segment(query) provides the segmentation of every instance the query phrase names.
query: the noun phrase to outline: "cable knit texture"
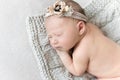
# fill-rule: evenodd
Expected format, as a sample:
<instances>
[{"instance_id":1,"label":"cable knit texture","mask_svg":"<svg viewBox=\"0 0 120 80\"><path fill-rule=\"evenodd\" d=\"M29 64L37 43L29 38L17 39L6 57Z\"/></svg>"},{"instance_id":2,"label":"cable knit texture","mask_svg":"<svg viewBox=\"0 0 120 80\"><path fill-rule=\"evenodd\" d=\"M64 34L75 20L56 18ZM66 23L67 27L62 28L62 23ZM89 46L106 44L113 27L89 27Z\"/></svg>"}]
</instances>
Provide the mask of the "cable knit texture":
<instances>
[{"instance_id":1,"label":"cable knit texture","mask_svg":"<svg viewBox=\"0 0 120 80\"><path fill-rule=\"evenodd\" d=\"M50 45L48 39L46 35L46 31L44 25L44 14L39 14L41 15L33 16L29 16L26 21L28 34L29 35L29 39L33 52L38 63L38 66L40 71L40 75L42 79L40 80L95 80L95 78L89 74L87 73L80 77L76 77L70 74L65 68L56 52ZM106 35L107 36L115 41L115 42L120 43L120 6L119 0L93 0L89 5L84 8L86 14L89 19L89 22L91 22L97 25Z\"/></svg>"}]
</instances>

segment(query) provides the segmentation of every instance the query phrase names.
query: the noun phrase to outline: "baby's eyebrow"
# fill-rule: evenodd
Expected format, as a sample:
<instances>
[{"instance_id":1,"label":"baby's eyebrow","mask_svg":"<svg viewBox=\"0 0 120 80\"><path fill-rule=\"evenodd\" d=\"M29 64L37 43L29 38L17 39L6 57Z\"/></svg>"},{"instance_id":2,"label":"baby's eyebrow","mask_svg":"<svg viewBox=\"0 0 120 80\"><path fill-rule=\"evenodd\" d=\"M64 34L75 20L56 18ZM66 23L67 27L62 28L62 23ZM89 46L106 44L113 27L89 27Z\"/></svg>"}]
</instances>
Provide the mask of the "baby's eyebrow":
<instances>
[{"instance_id":1,"label":"baby's eyebrow","mask_svg":"<svg viewBox=\"0 0 120 80\"><path fill-rule=\"evenodd\" d=\"M64 32L58 32L54 35L62 34Z\"/></svg>"}]
</instances>

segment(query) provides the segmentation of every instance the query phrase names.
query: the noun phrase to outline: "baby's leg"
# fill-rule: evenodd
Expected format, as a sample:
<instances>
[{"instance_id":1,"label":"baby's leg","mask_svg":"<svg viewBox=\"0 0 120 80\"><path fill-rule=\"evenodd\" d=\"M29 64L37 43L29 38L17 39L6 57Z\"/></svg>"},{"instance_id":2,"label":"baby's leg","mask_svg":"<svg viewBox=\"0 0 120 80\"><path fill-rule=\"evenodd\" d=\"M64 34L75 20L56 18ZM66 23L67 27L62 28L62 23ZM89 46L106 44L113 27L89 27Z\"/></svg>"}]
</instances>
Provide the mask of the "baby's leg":
<instances>
[{"instance_id":1,"label":"baby's leg","mask_svg":"<svg viewBox=\"0 0 120 80\"><path fill-rule=\"evenodd\" d=\"M114 78L109 78L103 79L105 78L101 79L97 79L100 80L120 80L120 77L116 77Z\"/></svg>"}]
</instances>

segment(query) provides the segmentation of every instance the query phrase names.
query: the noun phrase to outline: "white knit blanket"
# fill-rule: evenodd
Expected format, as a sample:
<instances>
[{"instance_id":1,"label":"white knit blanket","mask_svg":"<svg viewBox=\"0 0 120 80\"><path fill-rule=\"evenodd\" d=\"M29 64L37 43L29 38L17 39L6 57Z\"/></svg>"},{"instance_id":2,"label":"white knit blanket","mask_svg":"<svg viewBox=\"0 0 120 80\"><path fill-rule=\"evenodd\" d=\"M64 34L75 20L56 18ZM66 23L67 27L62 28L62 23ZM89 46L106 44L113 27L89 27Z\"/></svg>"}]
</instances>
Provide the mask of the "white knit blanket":
<instances>
[{"instance_id":1,"label":"white knit blanket","mask_svg":"<svg viewBox=\"0 0 120 80\"><path fill-rule=\"evenodd\" d=\"M94 80L93 76L92 76L88 74L84 74L83 76L79 77L72 76L65 68L61 61L59 57L56 53L54 49L50 46L48 39L46 36L46 31L44 25L44 19L43 15L40 15L36 16L29 16L27 19L27 23L26 21L28 34L29 36L29 40L34 54L38 63L38 66L40 70L40 75L42 79L40 80ZM89 21L97 25L107 36L113 40L118 43L120 43L120 6L119 0L93 0L88 6L84 8L86 14L89 19Z\"/></svg>"}]
</instances>

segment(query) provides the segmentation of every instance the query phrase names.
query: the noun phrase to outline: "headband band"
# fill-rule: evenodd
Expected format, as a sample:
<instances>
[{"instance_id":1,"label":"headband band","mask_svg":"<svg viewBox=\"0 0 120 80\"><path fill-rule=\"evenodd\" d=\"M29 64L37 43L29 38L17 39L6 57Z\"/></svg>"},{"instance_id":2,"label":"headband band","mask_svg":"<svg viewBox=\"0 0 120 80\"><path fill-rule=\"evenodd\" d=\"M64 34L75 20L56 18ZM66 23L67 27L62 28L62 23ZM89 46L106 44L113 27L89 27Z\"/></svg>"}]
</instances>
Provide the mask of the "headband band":
<instances>
[{"instance_id":1,"label":"headband band","mask_svg":"<svg viewBox=\"0 0 120 80\"><path fill-rule=\"evenodd\" d=\"M61 1L58 1L54 4L52 6L48 7L47 11L45 15L45 17L48 17L54 15L59 15L61 18L62 16L74 18L79 20L83 20L83 21L87 22L88 18L84 15L79 12L73 10L72 6L65 5L67 4L65 2L60 0Z\"/></svg>"}]
</instances>

